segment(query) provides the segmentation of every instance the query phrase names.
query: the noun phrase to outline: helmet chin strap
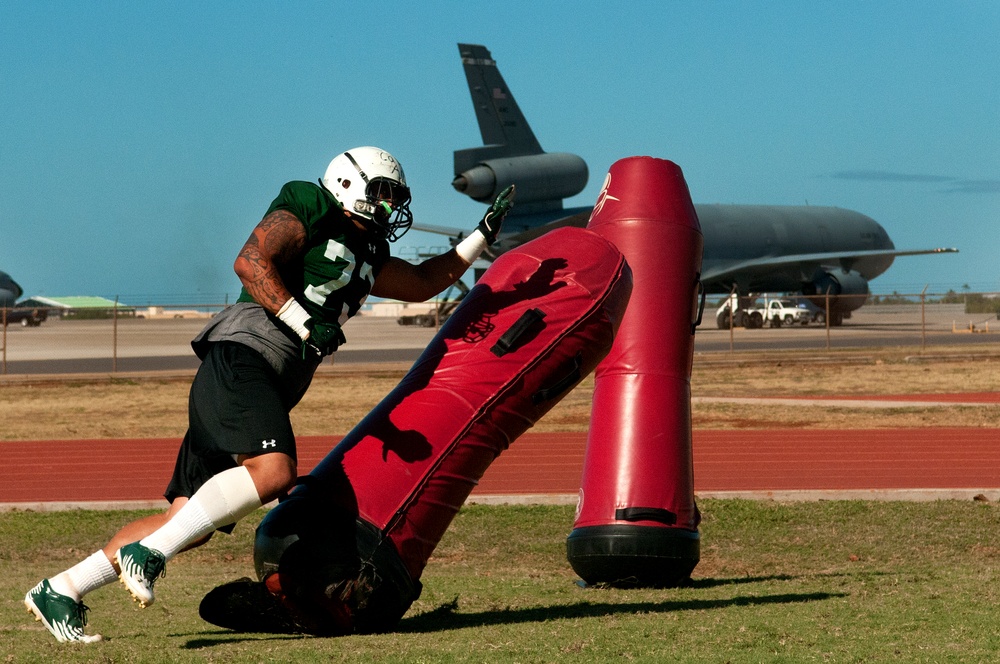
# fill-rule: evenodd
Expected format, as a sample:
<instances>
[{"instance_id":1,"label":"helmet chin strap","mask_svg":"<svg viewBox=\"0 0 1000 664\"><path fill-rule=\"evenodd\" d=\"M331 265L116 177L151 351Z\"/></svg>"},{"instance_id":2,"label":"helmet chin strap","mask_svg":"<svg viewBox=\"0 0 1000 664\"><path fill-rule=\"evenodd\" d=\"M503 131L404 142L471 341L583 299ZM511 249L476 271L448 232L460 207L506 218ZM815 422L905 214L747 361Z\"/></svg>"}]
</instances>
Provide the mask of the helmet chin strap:
<instances>
[{"instance_id":1,"label":"helmet chin strap","mask_svg":"<svg viewBox=\"0 0 1000 664\"><path fill-rule=\"evenodd\" d=\"M369 180L366 174L354 158L349 152L343 153L357 170L362 178L365 184L367 190L367 185L369 184Z\"/></svg>"},{"instance_id":2,"label":"helmet chin strap","mask_svg":"<svg viewBox=\"0 0 1000 664\"><path fill-rule=\"evenodd\" d=\"M386 213L387 220L392 212L392 208L384 201L380 201L376 204L366 201L357 200L355 203L355 209L357 212L370 215L374 222L378 206L382 207ZM367 192L370 181L367 175L354 158L349 152L344 152L347 158L356 169L361 177L365 185L365 191ZM382 226L376 220L376 226Z\"/></svg>"}]
</instances>

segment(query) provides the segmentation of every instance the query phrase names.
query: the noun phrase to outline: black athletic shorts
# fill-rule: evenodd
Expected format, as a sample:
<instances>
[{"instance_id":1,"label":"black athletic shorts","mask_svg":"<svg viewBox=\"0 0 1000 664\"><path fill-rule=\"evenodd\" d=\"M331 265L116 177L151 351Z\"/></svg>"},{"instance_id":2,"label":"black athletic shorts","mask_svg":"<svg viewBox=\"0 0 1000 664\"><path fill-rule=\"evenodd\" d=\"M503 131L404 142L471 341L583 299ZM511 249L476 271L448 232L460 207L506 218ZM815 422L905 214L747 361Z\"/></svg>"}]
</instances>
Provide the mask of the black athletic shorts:
<instances>
[{"instance_id":1,"label":"black athletic shorts","mask_svg":"<svg viewBox=\"0 0 1000 664\"><path fill-rule=\"evenodd\" d=\"M216 474L236 466L235 455L280 452L296 458L295 440L288 414L294 399L282 393L282 386L277 374L261 355L247 346L233 342L222 341L212 345L201 365L192 384L189 397L189 427L180 447L173 475L164 495L171 503L177 496L190 497L203 484Z\"/></svg>"}]
</instances>

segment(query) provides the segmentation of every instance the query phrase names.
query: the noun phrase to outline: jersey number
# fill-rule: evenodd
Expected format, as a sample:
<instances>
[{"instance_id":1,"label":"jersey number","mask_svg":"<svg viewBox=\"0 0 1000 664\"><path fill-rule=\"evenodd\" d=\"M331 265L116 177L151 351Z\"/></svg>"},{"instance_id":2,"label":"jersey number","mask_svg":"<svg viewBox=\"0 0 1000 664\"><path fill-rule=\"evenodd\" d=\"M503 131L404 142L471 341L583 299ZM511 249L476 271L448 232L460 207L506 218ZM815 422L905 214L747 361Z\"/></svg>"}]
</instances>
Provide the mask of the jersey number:
<instances>
[{"instance_id":1,"label":"jersey number","mask_svg":"<svg viewBox=\"0 0 1000 664\"><path fill-rule=\"evenodd\" d=\"M324 257L331 262L331 268L340 268L335 277L323 283L307 285L304 290L305 297L319 306L327 306L327 300L331 294L343 288L349 284L355 271L358 267L358 262L352 251L346 246L335 240L328 240L324 252ZM367 298L367 293L370 289L372 282L372 266L362 262L359 274L360 279L367 281L369 287L359 301L355 304L359 308ZM339 321L342 325L349 318L350 302L342 302Z\"/></svg>"}]
</instances>

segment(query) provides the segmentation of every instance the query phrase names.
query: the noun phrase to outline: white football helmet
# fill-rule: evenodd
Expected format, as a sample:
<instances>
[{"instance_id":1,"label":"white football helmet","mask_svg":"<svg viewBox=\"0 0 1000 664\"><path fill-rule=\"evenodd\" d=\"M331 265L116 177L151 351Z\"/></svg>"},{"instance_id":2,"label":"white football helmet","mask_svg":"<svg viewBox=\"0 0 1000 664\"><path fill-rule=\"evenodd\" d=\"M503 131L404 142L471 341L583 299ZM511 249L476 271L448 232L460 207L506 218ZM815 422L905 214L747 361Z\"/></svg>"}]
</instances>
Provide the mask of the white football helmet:
<instances>
[{"instance_id":1,"label":"white football helmet","mask_svg":"<svg viewBox=\"0 0 1000 664\"><path fill-rule=\"evenodd\" d=\"M412 222L412 214L408 208L411 197L401 165L389 152L376 147L356 147L336 156L330 163L320 183L331 193L344 210L361 219L369 229L392 242L398 239L409 229Z\"/></svg>"}]
</instances>

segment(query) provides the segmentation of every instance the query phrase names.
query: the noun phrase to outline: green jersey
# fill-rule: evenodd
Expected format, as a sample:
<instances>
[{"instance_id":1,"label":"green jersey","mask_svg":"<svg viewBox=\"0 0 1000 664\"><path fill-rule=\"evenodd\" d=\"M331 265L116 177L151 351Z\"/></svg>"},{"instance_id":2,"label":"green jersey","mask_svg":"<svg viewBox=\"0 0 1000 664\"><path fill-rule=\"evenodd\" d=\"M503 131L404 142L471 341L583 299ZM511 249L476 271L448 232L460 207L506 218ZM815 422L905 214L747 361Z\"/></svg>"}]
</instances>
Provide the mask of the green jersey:
<instances>
[{"instance_id":1,"label":"green jersey","mask_svg":"<svg viewBox=\"0 0 1000 664\"><path fill-rule=\"evenodd\" d=\"M352 221L346 217L331 194L318 185L302 181L286 183L268 209L267 214L279 210L287 210L303 223L306 233L306 249L301 258L294 263L282 266L281 275L286 287L311 316L319 320L345 323L348 318L356 314L369 295L375 278L389 257L389 241L359 231ZM239 302L254 302L253 298L244 287L239 298Z\"/></svg>"}]
</instances>

